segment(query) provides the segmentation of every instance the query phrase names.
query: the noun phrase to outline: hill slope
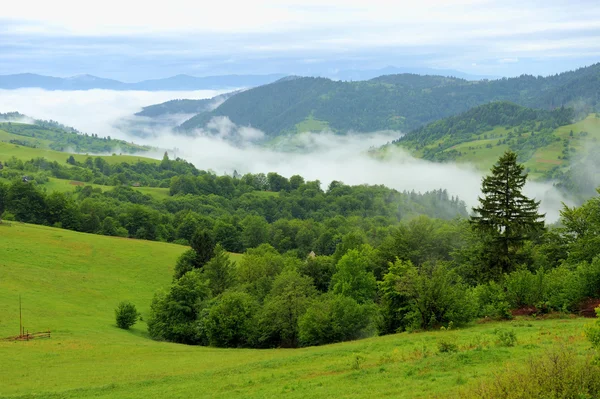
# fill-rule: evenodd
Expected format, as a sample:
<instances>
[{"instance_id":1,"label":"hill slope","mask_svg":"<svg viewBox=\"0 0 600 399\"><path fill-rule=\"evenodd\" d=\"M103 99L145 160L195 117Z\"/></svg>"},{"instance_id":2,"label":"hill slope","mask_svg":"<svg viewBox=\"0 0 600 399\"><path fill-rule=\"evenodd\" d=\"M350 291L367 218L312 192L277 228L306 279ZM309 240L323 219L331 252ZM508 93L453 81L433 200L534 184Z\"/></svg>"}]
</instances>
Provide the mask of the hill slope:
<instances>
[{"instance_id":1,"label":"hill slope","mask_svg":"<svg viewBox=\"0 0 600 399\"><path fill-rule=\"evenodd\" d=\"M120 300L132 300L145 318L148 314L150 299L155 290L169 283L175 258L186 248L178 245L97 236L38 226L14 224L10 227L0 225L0 337L15 335L19 327L18 297L22 296L24 324L29 331L51 329L53 338L26 342L0 341L0 397L55 398L183 398L188 396L217 398L312 397L356 398L370 396L385 396L405 398L447 397L460 388L492 376L505 364L517 366L564 341L579 350L589 346L580 333L586 321L581 319L482 324L462 330L396 335L320 347L299 349L252 350L194 347L153 341L147 338L145 323L141 321L128 332L114 327L114 308ZM517 336L519 345L509 348L494 346L494 329L511 326ZM459 349L456 353L438 353L437 342L449 339L456 343Z\"/></svg>"},{"instance_id":2,"label":"hill slope","mask_svg":"<svg viewBox=\"0 0 600 399\"><path fill-rule=\"evenodd\" d=\"M336 132L357 131L373 131L385 129L411 130L436 120L461 113L473 107L493 101L509 101L528 107L550 109L564 105L586 105L581 107L583 112L596 109L600 103L600 63L588 67L548 77L523 76L509 79L474 81L436 76L423 76L407 74L385 76L361 82L342 82L319 78L306 78L286 79L237 94L212 111L201 113L181 125L179 131L190 134L195 128L204 127L214 116L226 116L234 123L259 129L271 137L284 133L292 133L311 129L320 130L326 127Z\"/></svg>"},{"instance_id":3,"label":"hill slope","mask_svg":"<svg viewBox=\"0 0 600 399\"><path fill-rule=\"evenodd\" d=\"M70 151L80 153L107 153L118 152L132 154L150 151L151 147L138 145L121 140L111 139L111 137L100 137L95 134L82 133L71 127L66 126L54 121L35 120L17 112L0 114L0 140L25 147L49 149L57 151Z\"/></svg>"}]
</instances>

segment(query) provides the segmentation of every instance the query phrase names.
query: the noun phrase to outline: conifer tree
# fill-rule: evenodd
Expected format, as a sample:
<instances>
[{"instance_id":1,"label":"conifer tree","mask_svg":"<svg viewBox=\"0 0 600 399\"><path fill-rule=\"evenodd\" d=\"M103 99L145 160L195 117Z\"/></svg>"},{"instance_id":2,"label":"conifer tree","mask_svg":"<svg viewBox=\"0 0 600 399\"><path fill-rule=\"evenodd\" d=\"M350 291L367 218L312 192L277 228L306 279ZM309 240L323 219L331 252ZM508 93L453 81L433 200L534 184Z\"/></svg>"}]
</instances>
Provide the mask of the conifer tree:
<instances>
[{"instance_id":1,"label":"conifer tree","mask_svg":"<svg viewBox=\"0 0 600 399\"><path fill-rule=\"evenodd\" d=\"M525 196L522 192L527 176L524 172L524 166L517 163L517 154L508 150L491 169L491 174L483 179L482 186L483 197L479 198L480 206L472 209L477 214L471 217L471 222L474 229L484 235L486 243L484 250L488 264L488 275L492 276L513 271L516 265L516 255L523 245L524 241L531 237L532 233L538 232L544 228L544 215L538 213L539 202Z\"/></svg>"}]
</instances>

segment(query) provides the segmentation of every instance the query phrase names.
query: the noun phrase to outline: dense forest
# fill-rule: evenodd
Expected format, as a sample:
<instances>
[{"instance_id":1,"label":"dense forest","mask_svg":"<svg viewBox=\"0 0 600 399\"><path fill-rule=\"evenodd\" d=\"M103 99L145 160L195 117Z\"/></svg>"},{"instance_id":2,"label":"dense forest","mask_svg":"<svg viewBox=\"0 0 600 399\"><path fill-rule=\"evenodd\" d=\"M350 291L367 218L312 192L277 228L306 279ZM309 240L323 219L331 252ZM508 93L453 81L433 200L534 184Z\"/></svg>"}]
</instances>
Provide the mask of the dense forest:
<instances>
[{"instance_id":1,"label":"dense forest","mask_svg":"<svg viewBox=\"0 0 600 399\"><path fill-rule=\"evenodd\" d=\"M110 136L106 137L100 137L96 134L92 134L82 133L71 127L66 126L54 121L33 120L29 123L24 123L10 122L23 120L31 118L16 112L11 113L0 114L0 130L23 137L23 139L16 139L15 144L32 147L45 147L45 142L49 142L48 148L59 151L69 151L81 153L108 153L119 152L131 154L143 152L150 150L150 147L129 143L123 140L112 139Z\"/></svg>"},{"instance_id":2,"label":"dense forest","mask_svg":"<svg viewBox=\"0 0 600 399\"><path fill-rule=\"evenodd\" d=\"M393 226L420 215L442 219L450 219L466 215L465 203L441 190L426 193L400 192L381 186L349 186L334 180L324 192L319 181L306 181L300 176L284 177L276 173L220 176L201 170L182 160L170 160L165 156L161 163L108 164L101 157L91 158L80 164L70 157L64 165L39 158L24 162L14 158L6 161L0 175L13 183L0 185L0 212L5 219L51 225L84 232L189 244L193 234L200 227L209 230L217 242L230 252L241 252L247 248L267 243L283 253L290 251L305 257L310 251L331 254L345 233L357 230L374 242L382 239ZM43 187L50 177L114 185L114 189L105 191L91 186L78 186L74 193L45 193ZM157 199L133 189L130 185L168 188L170 195L165 199Z\"/></svg>"},{"instance_id":3,"label":"dense forest","mask_svg":"<svg viewBox=\"0 0 600 399\"><path fill-rule=\"evenodd\" d=\"M204 127L214 116L225 116L238 125L249 126L262 130L270 137L297 130L296 125L308 119L314 119L327 124L333 131L340 132L354 131L363 132L389 129L409 131L439 119L455 115L491 101L508 101L527 107L547 109L576 105L578 113L586 113L598 109L600 88L600 63L588 67L548 77L523 76L489 81L473 81L435 76L423 76L407 74L384 76L367 81L355 82L334 81L322 78L288 78L236 94L212 111L200 113L180 126L179 131L188 134L195 128Z\"/></svg>"}]
</instances>

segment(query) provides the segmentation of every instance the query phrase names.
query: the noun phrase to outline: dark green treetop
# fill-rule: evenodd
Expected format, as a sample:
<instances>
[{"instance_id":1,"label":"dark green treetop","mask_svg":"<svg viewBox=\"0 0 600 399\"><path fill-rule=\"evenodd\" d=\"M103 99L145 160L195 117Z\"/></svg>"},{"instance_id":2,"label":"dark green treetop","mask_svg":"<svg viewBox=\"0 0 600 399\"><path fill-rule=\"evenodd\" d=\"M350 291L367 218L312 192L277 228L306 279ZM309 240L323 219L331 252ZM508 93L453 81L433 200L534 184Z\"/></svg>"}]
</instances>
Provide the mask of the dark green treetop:
<instances>
[{"instance_id":1,"label":"dark green treetop","mask_svg":"<svg viewBox=\"0 0 600 399\"><path fill-rule=\"evenodd\" d=\"M480 206L472 209L477 214L471 217L471 222L474 229L486 236L487 242L485 248L489 265L489 272L491 276L513 271L518 260L516 255L523 244L534 233L544 229L544 215L538 212L539 202L525 196L522 192L527 176L524 172L524 166L517 163L517 154L508 150L491 169L491 174L483 179L482 186L483 197L479 198Z\"/></svg>"}]
</instances>

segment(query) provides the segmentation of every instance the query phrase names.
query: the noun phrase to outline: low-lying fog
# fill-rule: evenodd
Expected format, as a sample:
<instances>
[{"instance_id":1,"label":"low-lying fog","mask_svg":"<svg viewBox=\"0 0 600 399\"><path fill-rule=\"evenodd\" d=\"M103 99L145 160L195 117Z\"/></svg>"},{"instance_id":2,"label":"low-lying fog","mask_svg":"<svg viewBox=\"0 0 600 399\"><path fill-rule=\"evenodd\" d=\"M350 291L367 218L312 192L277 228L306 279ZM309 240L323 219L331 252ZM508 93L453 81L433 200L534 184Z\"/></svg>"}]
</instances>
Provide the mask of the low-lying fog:
<instances>
[{"instance_id":1,"label":"low-lying fog","mask_svg":"<svg viewBox=\"0 0 600 399\"><path fill-rule=\"evenodd\" d=\"M457 195L470 206L476 206L483 174L468 165L430 163L416 158L399 149L392 160L380 161L368 156L366 151L372 146L377 147L399 137L400 132L379 132L341 136L328 133L307 133L294 140L306 146L310 151L292 153L278 150L261 148L251 144L251 140L261 136L262 132L249 128L236 126L227 119L214 120L209 128L213 135L193 138L172 134L163 124L154 131L146 131L146 138L134 137L127 130L127 122L144 106L179 98L199 99L213 97L221 92L215 91L168 92L113 91L107 90L73 91L46 91L38 89L21 89L17 90L0 90L0 113L16 111L37 119L51 119L87 133L113 137L166 149L177 149L175 155L188 160L200 169L210 169L219 174L237 171L241 173L277 172L288 177L296 173L310 180L321 180L324 189L333 179L349 184L382 184L400 190L424 191L445 188L452 195ZM542 200L542 211L547 213L548 221L555 221L558 217L562 201L566 201L551 185L531 182L526 187L527 194ZM231 145L225 138L234 134L246 143L243 147ZM163 152L159 151L151 156L162 157ZM173 123L179 122L178 117L173 117Z\"/></svg>"}]
</instances>

